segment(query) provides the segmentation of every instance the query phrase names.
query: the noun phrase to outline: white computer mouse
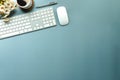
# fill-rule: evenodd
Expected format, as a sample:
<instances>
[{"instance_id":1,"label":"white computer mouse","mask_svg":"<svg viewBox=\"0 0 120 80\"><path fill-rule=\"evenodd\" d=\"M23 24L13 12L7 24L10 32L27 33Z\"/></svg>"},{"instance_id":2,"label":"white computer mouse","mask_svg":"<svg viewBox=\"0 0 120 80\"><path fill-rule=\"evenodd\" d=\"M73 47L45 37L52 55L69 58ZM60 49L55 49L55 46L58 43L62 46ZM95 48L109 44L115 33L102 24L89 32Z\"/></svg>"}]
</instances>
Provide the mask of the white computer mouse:
<instances>
[{"instance_id":1,"label":"white computer mouse","mask_svg":"<svg viewBox=\"0 0 120 80\"><path fill-rule=\"evenodd\" d=\"M61 6L57 8L57 13L60 24L61 25L66 25L70 22L69 21L67 10L66 7L62 6Z\"/></svg>"}]
</instances>

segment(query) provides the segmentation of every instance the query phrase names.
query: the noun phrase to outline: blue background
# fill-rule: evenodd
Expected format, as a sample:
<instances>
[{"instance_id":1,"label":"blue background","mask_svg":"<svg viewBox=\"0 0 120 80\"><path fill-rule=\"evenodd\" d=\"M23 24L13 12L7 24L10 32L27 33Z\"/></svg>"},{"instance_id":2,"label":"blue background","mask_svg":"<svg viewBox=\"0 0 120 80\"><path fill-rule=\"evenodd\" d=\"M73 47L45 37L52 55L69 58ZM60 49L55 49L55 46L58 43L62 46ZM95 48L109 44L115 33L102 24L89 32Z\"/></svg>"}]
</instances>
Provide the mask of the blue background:
<instances>
[{"instance_id":1,"label":"blue background","mask_svg":"<svg viewBox=\"0 0 120 80\"><path fill-rule=\"evenodd\" d=\"M66 6L67 9L69 14L70 21L69 25L65 26L60 26L58 22L57 16L56 15L57 26L52 28L46 29L31 33L14 37L2 40L0 40L0 80L120 80L120 0L56 0L59 4L55 6L54 7L54 8L56 14L56 9L57 7L62 5ZM35 6L45 4L54 0L35 0ZM18 9L15 15L22 14L23 12L22 13L20 9Z\"/></svg>"}]
</instances>

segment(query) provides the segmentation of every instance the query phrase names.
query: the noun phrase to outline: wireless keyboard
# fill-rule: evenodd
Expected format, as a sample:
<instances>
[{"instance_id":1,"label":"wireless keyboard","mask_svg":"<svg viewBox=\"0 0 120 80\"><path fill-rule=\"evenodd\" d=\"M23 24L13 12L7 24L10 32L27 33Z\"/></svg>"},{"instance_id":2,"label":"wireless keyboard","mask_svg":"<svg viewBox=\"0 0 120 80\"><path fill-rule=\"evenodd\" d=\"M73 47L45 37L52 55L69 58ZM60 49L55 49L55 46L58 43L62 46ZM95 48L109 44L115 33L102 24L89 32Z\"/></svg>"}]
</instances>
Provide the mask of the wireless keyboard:
<instances>
[{"instance_id":1,"label":"wireless keyboard","mask_svg":"<svg viewBox=\"0 0 120 80\"><path fill-rule=\"evenodd\" d=\"M49 8L44 8L40 10L30 13L28 13L20 15L10 18L10 21L6 23L2 20L0 20L0 39L2 39L10 37L17 35L23 34L25 33L34 31L42 29L51 27L56 25L56 22L53 9L52 7L47 7Z\"/></svg>"}]
</instances>

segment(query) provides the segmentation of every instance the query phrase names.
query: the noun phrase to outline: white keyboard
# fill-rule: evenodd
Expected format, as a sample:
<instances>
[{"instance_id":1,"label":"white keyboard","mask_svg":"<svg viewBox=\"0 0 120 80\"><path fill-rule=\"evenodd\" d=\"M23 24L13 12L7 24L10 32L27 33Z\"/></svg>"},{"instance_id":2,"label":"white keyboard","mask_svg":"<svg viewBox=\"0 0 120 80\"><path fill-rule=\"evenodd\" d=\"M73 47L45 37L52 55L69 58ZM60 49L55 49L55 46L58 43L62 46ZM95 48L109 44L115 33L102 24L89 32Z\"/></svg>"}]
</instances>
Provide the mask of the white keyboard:
<instances>
[{"instance_id":1,"label":"white keyboard","mask_svg":"<svg viewBox=\"0 0 120 80\"><path fill-rule=\"evenodd\" d=\"M53 9L52 7L47 7L49 8L44 8L40 10L30 13L20 15L13 17L11 17L9 22L7 23L6 23L2 20L0 20L0 39L2 39L10 37L21 34L34 31L42 29L51 27L56 25L56 22Z\"/></svg>"}]
</instances>

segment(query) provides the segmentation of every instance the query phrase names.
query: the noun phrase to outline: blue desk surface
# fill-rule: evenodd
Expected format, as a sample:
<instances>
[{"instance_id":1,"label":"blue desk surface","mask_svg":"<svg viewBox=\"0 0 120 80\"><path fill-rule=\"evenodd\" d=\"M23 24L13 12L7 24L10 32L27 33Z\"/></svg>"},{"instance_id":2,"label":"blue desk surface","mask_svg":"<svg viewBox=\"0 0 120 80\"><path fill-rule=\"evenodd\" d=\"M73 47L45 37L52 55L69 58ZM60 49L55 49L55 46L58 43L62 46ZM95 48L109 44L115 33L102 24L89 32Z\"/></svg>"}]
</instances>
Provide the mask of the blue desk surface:
<instances>
[{"instance_id":1,"label":"blue desk surface","mask_svg":"<svg viewBox=\"0 0 120 80\"><path fill-rule=\"evenodd\" d=\"M0 80L120 80L120 0L56 0L59 4L55 6L54 7L55 12L57 7L63 5L67 7L69 15L70 21L69 25L65 26L64 27L59 25L58 21L57 16L56 17L57 23L58 25L55 27L27 34L14 37L2 40L0 40ZM35 0L35 6L45 4L49 2L55 0ZM21 14L24 12L22 12L18 9L15 15Z\"/></svg>"}]
</instances>

